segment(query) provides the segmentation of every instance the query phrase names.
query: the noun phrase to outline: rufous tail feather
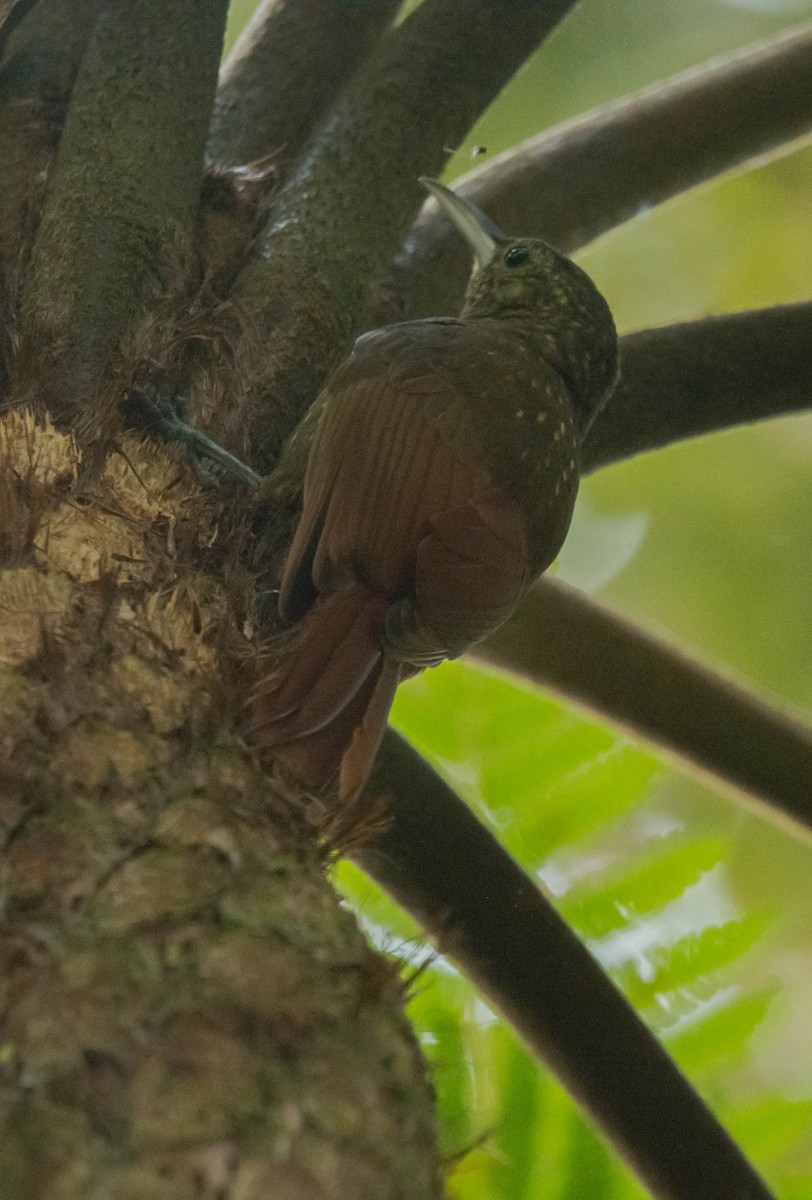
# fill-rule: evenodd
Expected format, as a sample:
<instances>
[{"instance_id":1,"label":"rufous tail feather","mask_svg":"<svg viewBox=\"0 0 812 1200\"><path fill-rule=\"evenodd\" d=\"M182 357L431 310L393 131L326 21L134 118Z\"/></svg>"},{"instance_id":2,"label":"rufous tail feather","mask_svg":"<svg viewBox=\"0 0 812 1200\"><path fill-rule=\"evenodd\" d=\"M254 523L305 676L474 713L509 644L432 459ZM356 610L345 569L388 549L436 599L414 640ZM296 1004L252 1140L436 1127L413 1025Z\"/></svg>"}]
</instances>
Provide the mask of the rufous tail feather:
<instances>
[{"instance_id":1,"label":"rufous tail feather","mask_svg":"<svg viewBox=\"0 0 812 1200\"><path fill-rule=\"evenodd\" d=\"M320 788L338 774L341 801L354 799L364 785L377 752L400 675L399 665L383 653L381 646L385 614L390 602L361 583L353 583L322 599L300 623L287 654L270 675L259 683L251 698L251 731L258 746L269 748L293 776L309 787Z\"/></svg>"}]
</instances>

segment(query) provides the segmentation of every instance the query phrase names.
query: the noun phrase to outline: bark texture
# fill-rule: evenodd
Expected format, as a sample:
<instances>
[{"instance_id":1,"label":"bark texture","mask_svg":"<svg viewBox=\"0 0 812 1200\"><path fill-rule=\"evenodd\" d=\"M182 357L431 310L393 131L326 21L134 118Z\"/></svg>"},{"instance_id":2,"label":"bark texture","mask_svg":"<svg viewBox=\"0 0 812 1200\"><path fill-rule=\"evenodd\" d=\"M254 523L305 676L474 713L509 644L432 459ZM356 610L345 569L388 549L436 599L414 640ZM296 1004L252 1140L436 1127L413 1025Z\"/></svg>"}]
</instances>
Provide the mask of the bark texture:
<instances>
[{"instance_id":1,"label":"bark texture","mask_svg":"<svg viewBox=\"0 0 812 1200\"><path fill-rule=\"evenodd\" d=\"M107 462L95 487L78 499L73 489L82 459L76 440L16 409L0 423L2 559L0 657L0 829L2 836L0 955L0 1195L3 1200L191 1200L202 1195L240 1198L438 1197L429 1086L420 1054L402 1014L403 990L392 968L373 954L328 885L311 830L302 830L234 731L240 707L239 669L253 654L242 628L248 589L231 555L246 535L165 452L129 438Z\"/></svg>"},{"instance_id":2,"label":"bark texture","mask_svg":"<svg viewBox=\"0 0 812 1200\"><path fill-rule=\"evenodd\" d=\"M214 0L204 7L195 0L178 0L167 15L161 0L135 0L127 6L105 5L94 28L77 79L22 289L22 349L17 365L17 387L31 388L85 429L102 415L81 416L123 337L162 298L180 292L189 279L204 146L226 16L226 0ZM161 38L144 38L143 31L161 23Z\"/></svg>"},{"instance_id":3,"label":"bark texture","mask_svg":"<svg viewBox=\"0 0 812 1200\"><path fill-rule=\"evenodd\" d=\"M11 354L10 329L45 188L46 179L54 157L75 77L99 8L99 0L38 0L31 11L30 4L19 24L14 20L0 31L0 159L3 176L0 191L0 386L7 384Z\"/></svg>"},{"instance_id":4,"label":"bark texture","mask_svg":"<svg viewBox=\"0 0 812 1200\"><path fill-rule=\"evenodd\" d=\"M293 161L320 118L330 109L337 95L369 53L399 8L399 0L377 0L372 4L346 0L262 0L224 65L215 103L208 145L208 157L220 164L230 166L251 162L270 154L283 166Z\"/></svg>"}]
</instances>

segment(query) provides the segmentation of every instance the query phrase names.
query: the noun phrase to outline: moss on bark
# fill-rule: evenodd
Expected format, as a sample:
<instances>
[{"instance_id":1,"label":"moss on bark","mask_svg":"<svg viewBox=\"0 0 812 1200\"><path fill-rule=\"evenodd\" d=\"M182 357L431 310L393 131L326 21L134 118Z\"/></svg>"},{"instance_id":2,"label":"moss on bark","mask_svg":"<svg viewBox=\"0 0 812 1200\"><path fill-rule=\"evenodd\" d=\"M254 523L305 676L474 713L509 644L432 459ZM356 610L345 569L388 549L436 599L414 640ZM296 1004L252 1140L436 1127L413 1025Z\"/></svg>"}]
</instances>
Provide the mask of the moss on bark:
<instances>
[{"instance_id":1,"label":"moss on bark","mask_svg":"<svg viewBox=\"0 0 812 1200\"><path fill-rule=\"evenodd\" d=\"M0 709L5 715L0 761L3 921L0 929L0 1194L1 1200L230 1197L438 1197L431 1095L422 1060L403 1013L403 989L392 967L373 953L330 887L310 827L297 821L234 730L243 673L249 674L254 649L242 630L246 592L202 570L200 561L221 540L220 576L232 574L241 544L239 522L200 495L196 482L159 448L125 438L89 495L73 491L82 456L73 438L17 410L0 425L0 465L14 508L0 507L0 526L26 511L29 536L18 540L1 573Z\"/></svg>"}]
</instances>

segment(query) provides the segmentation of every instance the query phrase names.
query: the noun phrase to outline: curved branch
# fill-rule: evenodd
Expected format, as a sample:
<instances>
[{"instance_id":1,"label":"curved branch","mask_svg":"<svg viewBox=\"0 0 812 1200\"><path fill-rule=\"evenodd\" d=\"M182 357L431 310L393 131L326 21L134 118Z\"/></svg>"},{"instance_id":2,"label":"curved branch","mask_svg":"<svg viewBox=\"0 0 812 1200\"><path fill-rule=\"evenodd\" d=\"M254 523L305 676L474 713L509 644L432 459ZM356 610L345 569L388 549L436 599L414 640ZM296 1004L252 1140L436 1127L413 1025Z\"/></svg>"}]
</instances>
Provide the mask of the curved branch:
<instances>
[{"instance_id":1,"label":"curved branch","mask_svg":"<svg viewBox=\"0 0 812 1200\"><path fill-rule=\"evenodd\" d=\"M266 228L236 284L232 298L248 334L242 346L250 375L263 381L244 402L255 465L265 471L277 456L281 444L314 399L327 373L365 326L378 285L420 204L419 174L436 173L445 160L444 145L459 140L527 56L572 5L575 0L467 0L426 0L399 26L390 32L317 134L270 211ZM238 429L243 419L243 401L224 420Z\"/></svg>"},{"instance_id":2,"label":"curved branch","mask_svg":"<svg viewBox=\"0 0 812 1200\"><path fill-rule=\"evenodd\" d=\"M470 652L474 657L508 670L604 715L612 722L695 765L718 781L760 802L758 813L783 825L789 832L812 839L812 729L711 671L684 654L559 581L542 578L507 624Z\"/></svg>"},{"instance_id":3,"label":"curved branch","mask_svg":"<svg viewBox=\"0 0 812 1200\"><path fill-rule=\"evenodd\" d=\"M386 831L352 854L356 862L395 898L431 934L439 949L457 964L567 1087L659 1200L771 1200L769 1190L654 1037L537 887L434 771L391 729L387 733L372 788L385 795L390 823Z\"/></svg>"},{"instance_id":4,"label":"curved branch","mask_svg":"<svg viewBox=\"0 0 812 1200\"><path fill-rule=\"evenodd\" d=\"M47 401L69 407L79 405L109 364L123 333L144 313L151 302L185 275L199 190L204 146L222 40L228 1L179 0L168 8L162 0L131 0L127 5L105 4L94 30L78 75L32 252L23 295L23 345L18 382L23 387L32 379ZM144 37L149 29L162 31L159 37Z\"/></svg>"},{"instance_id":5,"label":"curved branch","mask_svg":"<svg viewBox=\"0 0 812 1200\"><path fill-rule=\"evenodd\" d=\"M772 153L793 149L788 144L812 129L812 25L807 24L680 74L536 136L464 176L455 186L508 232L542 238L570 253L603 233L675 195L732 168ZM457 310L470 272L470 254L434 201L429 201L404 246L386 300L377 314L379 323Z\"/></svg>"},{"instance_id":6,"label":"curved branch","mask_svg":"<svg viewBox=\"0 0 812 1200\"><path fill-rule=\"evenodd\" d=\"M399 8L401 0L377 0L372 6L348 0L266 0L258 6L222 69L206 156L223 167L249 163L271 154L277 154L288 163L359 64L366 57Z\"/></svg>"},{"instance_id":7,"label":"curved branch","mask_svg":"<svg viewBox=\"0 0 812 1200\"><path fill-rule=\"evenodd\" d=\"M660 448L679 440L770 417L808 410L812 405L812 302L742 312L638 332L621 338L621 378L611 400L593 424L581 453L584 474L644 451Z\"/></svg>"},{"instance_id":8,"label":"curved branch","mask_svg":"<svg viewBox=\"0 0 812 1200\"><path fill-rule=\"evenodd\" d=\"M472 654L524 675L598 711L759 801L760 814L807 836L812 826L812 731L561 584L543 579L513 619ZM599 415L582 450L582 470L586 473L640 452L737 424L809 409L812 404L812 302L741 313L636 333L621 340L621 380L606 409Z\"/></svg>"},{"instance_id":9,"label":"curved branch","mask_svg":"<svg viewBox=\"0 0 812 1200\"><path fill-rule=\"evenodd\" d=\"M23 254L34 229L37 205L42 193L42 178L53 159L68 100L99 6L99 0L19 0L10 9L0 29L0 157L3 167L0 177L0 259L12 305L17 290Z\"/></svg>"}]
</instances>

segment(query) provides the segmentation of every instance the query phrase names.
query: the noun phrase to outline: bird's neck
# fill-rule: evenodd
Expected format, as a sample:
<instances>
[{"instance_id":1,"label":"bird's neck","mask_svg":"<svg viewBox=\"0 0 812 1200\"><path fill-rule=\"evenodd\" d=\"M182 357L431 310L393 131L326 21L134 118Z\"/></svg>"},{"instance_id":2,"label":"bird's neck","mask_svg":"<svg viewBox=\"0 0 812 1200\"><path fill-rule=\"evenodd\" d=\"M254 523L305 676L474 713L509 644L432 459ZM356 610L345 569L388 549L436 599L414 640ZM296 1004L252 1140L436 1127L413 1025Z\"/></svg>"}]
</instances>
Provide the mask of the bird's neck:
<instances>
[{"instance_id":1,"label":"bird's neck","mask_svg":"<svg viewBox=\"0 0 812 1200\"><path fill-rule=\"evenodd\" d=\"M548 311L540 313L536 307L510 306L496 312L488 312L484 306L471 305L462 310L462 319L475 324L486 323L498 329L501 337L514 339L531 358L542 361L560 374L567 387L579 436L583 437L610 390L614 380L616 365L614 359L603 362L603 347L593 345L583 326L559 319L559 314ZM596 371L596 363L600 363L600 369Z\"/></svg>"},{"instance_id":2,"label":"bird's neck","mask_svg":"<svg viewBox=\"0 0 812 1200\"><path fill-rule=\"evenodd\" d=\"M560 374L571 391L578 392L578 381L572 379L566 355L563 351L561 338L540 323L537 314L530 310L511 309L496 315L488 315L477 312L468 315L463 312L463 319L477 325L487 325L493 327L503 342L515 341L517 345L517 356L528 356L530 361L540 361Z\"/></svg>"}]
</instances>

